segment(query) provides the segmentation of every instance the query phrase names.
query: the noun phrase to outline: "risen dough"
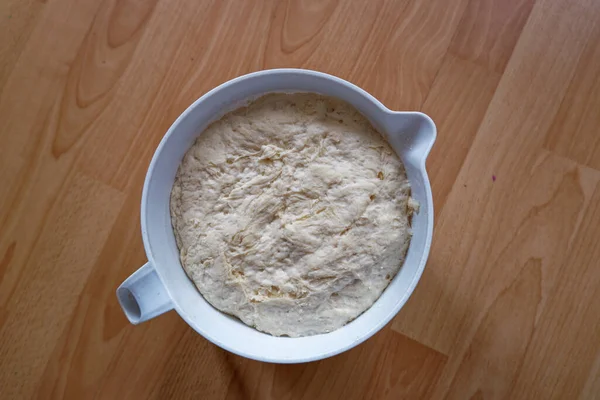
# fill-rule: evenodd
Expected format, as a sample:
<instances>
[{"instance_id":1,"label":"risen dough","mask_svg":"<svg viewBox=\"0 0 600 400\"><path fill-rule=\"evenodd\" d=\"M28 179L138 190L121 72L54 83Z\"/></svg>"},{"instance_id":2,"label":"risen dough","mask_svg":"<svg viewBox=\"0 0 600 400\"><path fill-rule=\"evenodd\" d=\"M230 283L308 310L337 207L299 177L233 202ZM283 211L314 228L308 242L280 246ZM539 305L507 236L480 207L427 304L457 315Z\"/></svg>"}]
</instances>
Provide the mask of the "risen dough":
<instances>
[{"instance_id":1,"label":"risen dough","mask_svg":"<svg viewBox=\"0 0 600 400\"><path fill-rule=\"evenodd\" d=\"M358 111L348 104L335 99L311 94L274 94L263 97L247 106L228 114L205 130L186 154L179 168L171 196L172 221L183 267L206 300L219 310L237 317L247 324L272 335L306 336L335 330L358 316L372 305L401 267L410 239L409 185L402 163L387 143Z\"/></svg>"}]
</instances>

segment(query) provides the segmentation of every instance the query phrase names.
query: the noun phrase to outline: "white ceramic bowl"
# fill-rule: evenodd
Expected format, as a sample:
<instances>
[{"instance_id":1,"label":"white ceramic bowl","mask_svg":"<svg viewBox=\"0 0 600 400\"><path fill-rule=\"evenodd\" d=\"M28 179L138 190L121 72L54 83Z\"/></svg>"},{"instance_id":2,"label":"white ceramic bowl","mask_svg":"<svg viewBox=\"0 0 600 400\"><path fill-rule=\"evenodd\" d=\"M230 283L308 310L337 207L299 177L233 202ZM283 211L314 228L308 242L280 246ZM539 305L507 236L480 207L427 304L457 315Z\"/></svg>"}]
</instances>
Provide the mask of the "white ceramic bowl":
<instances>
[{"instance_id":1,"label":"white ceramic bowl","mask_svg":"<svg viewBox=\"0 0 600 400\"><path fill-rule=\"evenodd\" d=\"M293 69L275 69L248 74L224 83L195 101L172 125L160 143L149 166L144 185L141 207L141 224L144 245L149 261L126 280L117 290L118 299L128 319L136 324L173 309L196 331L215 344L236 354L258 360L279 363L294 363L312 361L332 356L356 346L377 332L397 314L412 293L424 269L429 252L433 228L433 207L431 190L424 163L437 135L435 125L429 117L419 112L396 112L388 109L372 96L358 87L337 77L309 70ZM412 219L413 236L404 265L377 301L363 314L343 327L330 333L298 338L276 337L260 332L213 308L200 294L181 266L171 223L169 208L170 193L178 167L185 153L200 133L213 121L250 100L269 92L314 92L343 99L363 113L386 138L404 162L412 188L412 195L420 204L420 211Z\"/></svg>"}]
</instances>

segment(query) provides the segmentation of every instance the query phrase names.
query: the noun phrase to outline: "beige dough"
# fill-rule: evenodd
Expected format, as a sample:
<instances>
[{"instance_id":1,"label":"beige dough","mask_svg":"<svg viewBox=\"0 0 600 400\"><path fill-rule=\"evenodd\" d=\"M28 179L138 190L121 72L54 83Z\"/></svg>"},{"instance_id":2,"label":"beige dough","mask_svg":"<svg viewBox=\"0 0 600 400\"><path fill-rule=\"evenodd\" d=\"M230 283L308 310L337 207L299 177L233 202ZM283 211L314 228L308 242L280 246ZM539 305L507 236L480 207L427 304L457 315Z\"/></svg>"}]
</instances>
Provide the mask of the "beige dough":
<instances>
[{"instance_id":1,"label":"beige dough","mask_svg":"<svg viewBox=\"0 0 600 400\"><path fill-rule=\"evenodd\" d=\"M171 195L171 216L183 267L206 300L219 310L237 317L246 324L273 335L304 336L333 331L357 317L374 303L401 267L410 241L410 188L402 163L387 143L355 108L339 100L312 94L272 94L261 98L245 107L228 114L205 130L186 154L179 168Z\"/></svg>"}]
</instances>

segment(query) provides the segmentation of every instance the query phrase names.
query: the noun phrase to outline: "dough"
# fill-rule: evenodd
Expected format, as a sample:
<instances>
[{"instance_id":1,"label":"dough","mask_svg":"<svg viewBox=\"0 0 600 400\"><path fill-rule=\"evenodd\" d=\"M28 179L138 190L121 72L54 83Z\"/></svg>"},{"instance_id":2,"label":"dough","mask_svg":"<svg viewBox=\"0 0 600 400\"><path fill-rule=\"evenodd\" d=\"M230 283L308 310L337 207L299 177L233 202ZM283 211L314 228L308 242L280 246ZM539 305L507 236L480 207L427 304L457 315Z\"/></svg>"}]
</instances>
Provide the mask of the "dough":
<instances>
[{"instance_id":1,"label":"dough","mask_svg":"<svg viewBox=\"0 0 600 400\"><path fill-rule=\"evenodd\" d=\"M337 99L304 93L300 94L270 94L226 115L205 130L186 154L179 168L171 195L171 217L183 267L206 300L219 310L237 317L246 324L271 335L296 337L330 332L353 320L372 305L401 267L410 241L410 187L402 163L384 139L354 107Z\"/></svg>"}]
</instances>

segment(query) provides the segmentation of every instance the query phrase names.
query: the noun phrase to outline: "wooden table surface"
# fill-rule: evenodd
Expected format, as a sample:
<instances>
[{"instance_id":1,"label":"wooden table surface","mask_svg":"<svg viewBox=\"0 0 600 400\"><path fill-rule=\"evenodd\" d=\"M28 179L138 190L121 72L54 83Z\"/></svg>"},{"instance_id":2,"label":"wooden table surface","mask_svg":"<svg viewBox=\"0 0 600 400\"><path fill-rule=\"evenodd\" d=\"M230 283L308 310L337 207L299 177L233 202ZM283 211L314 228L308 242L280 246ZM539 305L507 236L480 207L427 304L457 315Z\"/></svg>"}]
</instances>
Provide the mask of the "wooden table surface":
<instances>
[{"instance_id":1,"label":"wooden table surface","mask_svg":"<svg viewBox=\"0 0 600 400\"><path fill-rule=\"evenodd\" d=\"M257 1L139 0L3 0L0 11L0 398L150 399L600 399L600 4L597 0ZM145 261L139 223L141 187L147 166L157 144L171 123L191 102L215 86L241 74L274 67L301 67L332 73L363 87L393 110L422 110L433 117L440 133L428 163L434 193L436 226L430 260L416 291L399 315L378 334L350 352L319 362L296 365L263 364L226 353L197 334L173 312L138 326L129 325L118 305L114 289Z\"/></svg>"}]
</instances>

